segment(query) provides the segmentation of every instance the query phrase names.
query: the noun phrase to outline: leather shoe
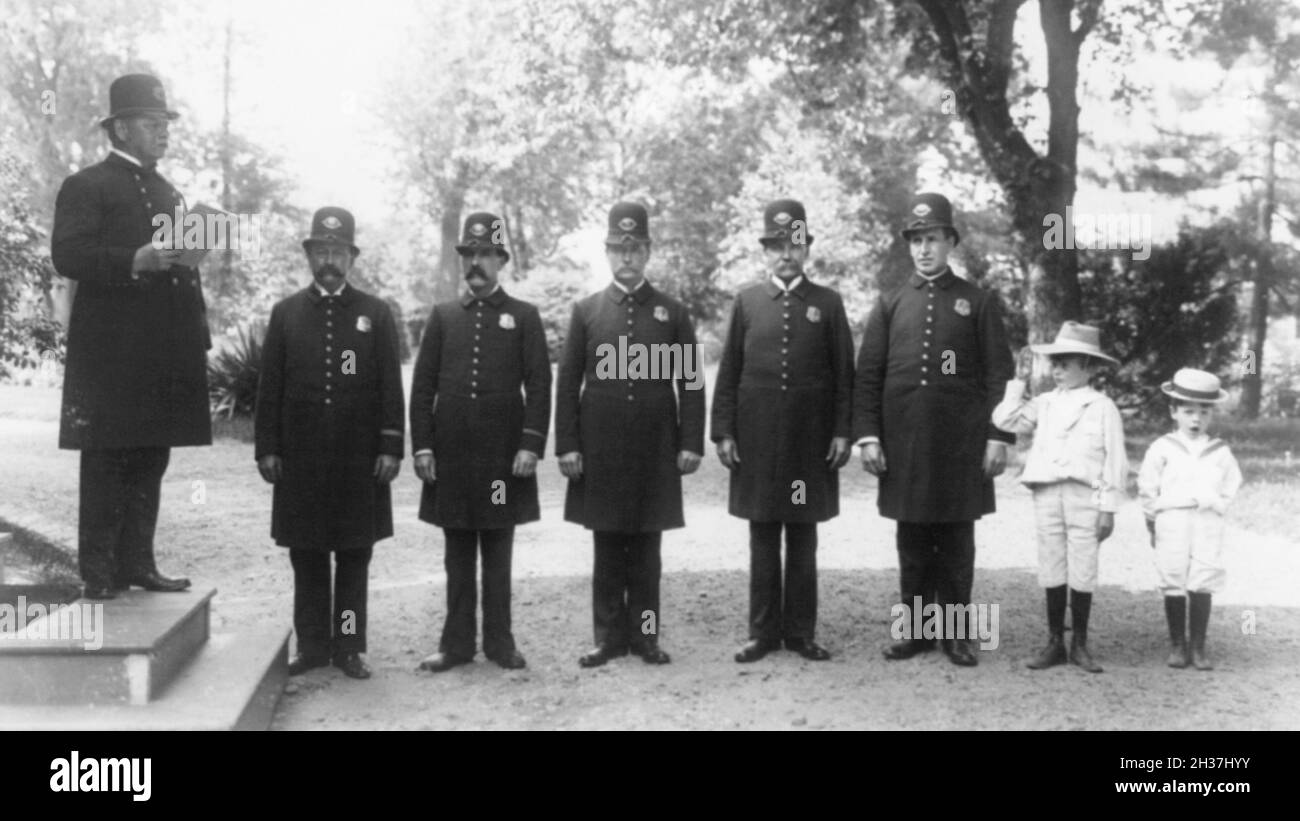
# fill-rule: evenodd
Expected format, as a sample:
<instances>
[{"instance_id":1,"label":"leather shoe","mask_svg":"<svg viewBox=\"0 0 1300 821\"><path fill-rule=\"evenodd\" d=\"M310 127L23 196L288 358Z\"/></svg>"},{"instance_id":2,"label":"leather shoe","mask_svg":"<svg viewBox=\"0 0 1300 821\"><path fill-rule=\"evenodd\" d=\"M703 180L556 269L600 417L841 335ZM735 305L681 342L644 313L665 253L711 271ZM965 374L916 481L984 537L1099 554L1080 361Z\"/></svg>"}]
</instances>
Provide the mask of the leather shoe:
<instances>
[{"instance_id":1,"label":"leather shoe","mask_svg":"<svg viewBox=\"0 0 1300 821\"><path fill-rule=\"evenodd\" d=\"M659 665L667 664L671 662L670 656L658 646L657 641L650 641L632 649L632 652L641 657L645 663Z\"/></svg>"},{"instance_id":2,"label":"leather shoe","mask_svg":"<svg viewBox=\"0 0 1300 821\"><path fill-rule=\"evenodd\" d=\"M1067 661L1067 654L1061 634L1052 634L1046 647L1042 650L1032 659L1025 664L1030 669L1044 669L1063 664Z\"/></svg>"},{"instance_id":3,"label":"leather shoe","mask_svg":"<svg viewBox=\"0 0 1300 821\"><path fill-rule=\"evenodd\" d=\"M884 657L888 660L906 660L924 652L928 652L934 649L933 641L925 639L905 639L891 644L883 650Z\"/></svg>"},{"instance_id":4,"label":"leather shoe","mask_svg":"<svg viewBox=\"0 0 1300 821\"><path fill-rule=\"evenodd\" d=\"M809 660L818 661L823 661L828 660L832 657L830 653L810 639L785 639L786 649L796 652L804 658Z\"/></svg>"},{"instance_id":5,"label":"leather shoe","mask_svg":"<svg viewBox=\"0 0 1300 821\"><path fill-rule=\"evenodd\" d=\"M330 660L326 657L309 656L300 654L292 659L288 665L288 675L295 676L301 675L311 669L327 666Z\"/></svg>"},{"instance_id":6,"label":"leather shoe","mask_svg":"<svg viewBox=\"0 0 1300 821\"><path fill-rule=\"evenodd\" d=\"M779 649L779 642L765 640L753 639L748 642L735 654L734 659L737 663L750 663L761 659L771 652Z\"/></svg>"},{"instance_id":7,"label":"leather shoe","mask_svg":"<svg viewBox=\"0 0 1300 821\"><path fill-rule=\"evenodd\" d=\"M334 656L333 665L338 668L348 677L356 679L367 679L371 677L371 671L362 659L359 653L346 653Z\"/></svg>"},{"instance_id":8,"label":"leather shoe","mask_svg":"<svg viewBox=\"0 0 1300 821\"><path fill-rule=\"evenodd\" d=\"M977 658L971 649L967 641L958 639L946 641L943 648L950 661L955 665L972 667L978 664Z\"/></svg>"},{"instance_id":9,"label":"leather shoe","mask_svg":"<svg viewBox=\"0 0 1300 821\"><path fill-rule=\"evenodd\" d=\"M607 646L600 646L585 654L579 658L579 665L584 668L589 668L601 666L611 659L618 657L627 655L628 651L626 647L618 648Z\"/></svg>"},{"instance_id":10,"label":"leather shoe","mask_svg":"<svg viewBox=\"0 0 1300 821\"><path fill-rule=\"evenodd\" d=\"M458 666L471 663L472 659L457 655L443 652L438 652L427 657L419 664L418 670L437 673L444 672Z\"/></svg>"},{"instance_id":11,"label":"leather shoe","mask_svg":"<svg viewBox=\"0 0 1300 821\"><path fill-rule=\"evenodd\" d=\"M112 587L104 586L96 586L86 585L83 591L83 597L87 599L98 600L105 600L116 599L118 591Z\"/></svg>"},{"instance_id":12,"label":"leather shoe","mask_svg":"<svg viewBox=\"0 0 1300 821\"><path fill-rule=\"evenodd\" d=\"M526 666L526 660L516 649L512 649L504 653L487 657L496 663L501 667L508 670L524 669Z\"/></svg>"},{"instance_id":13,"label":"leather shoe","mask_svg":"<svg viewBox=\"0 0 1300 821\"><path fill-rule=\"evenodd\" d=\"M155 571L121 580L122 589L128 589L133 585L152 592L181 592L187 590L191 585L189 578L168 578Z\"/></svg>"}]
</instances>

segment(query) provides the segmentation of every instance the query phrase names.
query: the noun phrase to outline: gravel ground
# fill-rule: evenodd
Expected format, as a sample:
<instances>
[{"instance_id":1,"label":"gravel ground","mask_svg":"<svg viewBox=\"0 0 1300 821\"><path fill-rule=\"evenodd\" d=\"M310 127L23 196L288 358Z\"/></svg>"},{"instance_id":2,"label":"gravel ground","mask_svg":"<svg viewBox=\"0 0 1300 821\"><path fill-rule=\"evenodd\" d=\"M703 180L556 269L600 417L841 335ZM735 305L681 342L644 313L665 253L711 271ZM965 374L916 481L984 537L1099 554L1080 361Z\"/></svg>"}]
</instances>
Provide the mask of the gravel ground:
<instances>
[{"instance_id":1,"label":"gravel ground","mask_svg":"<svg viewBox=\"0 0 1300 821\"><path fill-rule=\"evenodd\" d=\"M875 513L873 480L852 463L843 475L842 516L821 527L819 640L835 657L817 664L782 651L752 665L736 665L730 657L745 637L748 556L745 523L725 514L726 474L710 453L700 473L686 479L687 528L665 533L661 641L674 663L653 668L630 656L594 670L581 670L575 660L590 646L590 534L561 520L563 481L552 457L541 463L543 520L517 530L514 566L514 633L530 667L509 673L484 660L438 675L415 672L420 658L435 650L445 607L441 531L416 520L419 485L405 460L395 491L396 537L379 544L371 568L369 682L352 681L330 667L293 680L273 725L278 729L1020 729L1300 729L1300 590L1300 551L1295 538L1229 528L1228 589L1216 599L1209 640L1217 670L1207 673L1165 668L1165 625L1140 511L1131 499L1118 514L1116 533L1103 547L1090 646L1106 673L1092 676L1070 666L1035 672L1022 665L1044 640L1043 602L1036 582L1031 499L1012 479L999 480L999 512L978 523L975 601L999 606L999 645L981 652L978 668L956 668L937 652L901 663L883 660L897 583L892 523ZM210 448L175 449L165 484L157 541L161 568L215 588L214 630L269 620L291 623L291 575L286 554L268 535L270 494L253 467L251 445L226 440ZM0 451L7 456L0 480L0 517L41 533L56 543L75 544L77 453L56 451L57 391L19 404L0 390Z\"/></svg>"}]
</instances>

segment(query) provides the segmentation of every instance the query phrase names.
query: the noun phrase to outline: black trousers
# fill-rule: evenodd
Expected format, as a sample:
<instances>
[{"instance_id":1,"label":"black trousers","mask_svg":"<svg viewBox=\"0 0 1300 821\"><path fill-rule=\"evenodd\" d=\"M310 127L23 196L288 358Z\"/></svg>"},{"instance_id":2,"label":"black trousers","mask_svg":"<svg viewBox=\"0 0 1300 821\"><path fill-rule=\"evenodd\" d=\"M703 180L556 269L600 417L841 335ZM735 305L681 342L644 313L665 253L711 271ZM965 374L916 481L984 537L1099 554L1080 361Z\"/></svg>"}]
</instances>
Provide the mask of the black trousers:
<instances>
[{"instance_id":1,"label":"black trousers","mask_svg":"<svg viewBox=\"0 0 1300 821\"><path fill-rule=\"evenodd\" d=\"M593 575L593 610L595 646L615 649L636 648L657 640L660 624L661 532L628 533L608 531L593 531L595 557Z\"/></svg>"},{"instance_id":2,"label":"black trousers","mask_svg":"<svg viewBox=\"0 0 1300 821\"><path fill-rule=\"evenodd\" d=\"M154 538L159 507L161 482L169 462L170 449L165 447L81 450L80 470L78 548L80 576L87 586L107 587L135 576L157 572L154 555Z\"/></svg>"},{"instance_id":3,"label":"black trousers","mask_svg":"<svg viewBox=\"0 0 1300 821\"><path fill-rule=\"evenodd\" d=\"M372 547L367 549L331 552L318 550L291 548L289 554L294 573L294 624L299 654L320 658L342 654L366 652L366 616L368 585L368 566L374 551ZM330 555L334 555L333 594L331 599Z\"/></svg>"},{"instance_id":4,"label":"black trousers","mask_svg":"<svg viewBox=\"0 0 1300 821\"><path fill-rule=\"evenodd\" d=\"M817 527L815 523L750 522L750 594L749 639L775 642L781 639L800 639L811 641L815 638L817 607L817 570L816 565ZM786 538L786 559L783 586L782 573L781 538L783 525Z\"/></svg>"},{"instance_id":5,"label":"black trousers","mask_svg":"<svg viewBox=\"0 0 1300 821\"><path fill-rule=\"evenodd\" d=\"M515 642L511 630L511 574L514 527L496 529L474 530L444 528L447 612L439 647L441 652L466 658L474 658L476 645L477 579L477 560L481 549L483 568L482 588L483 610L483 651L488 658L496 658L515 649Z\"/></svg>"},{"instance_id":6,"label":"black trousers","mask_svg":"<svg viewBox=\"0 0 1300 821\"><path fill-rule=\"evenodd\" d=\"M899 557L901 602L910 608L914 605L915 598L920 597L923 605L970 604L973 584L975 549L973 521L936 523L898 522L896 540ZM965 636L971 636L971 626L967 620Z\"/></svg>"}]
</instances>

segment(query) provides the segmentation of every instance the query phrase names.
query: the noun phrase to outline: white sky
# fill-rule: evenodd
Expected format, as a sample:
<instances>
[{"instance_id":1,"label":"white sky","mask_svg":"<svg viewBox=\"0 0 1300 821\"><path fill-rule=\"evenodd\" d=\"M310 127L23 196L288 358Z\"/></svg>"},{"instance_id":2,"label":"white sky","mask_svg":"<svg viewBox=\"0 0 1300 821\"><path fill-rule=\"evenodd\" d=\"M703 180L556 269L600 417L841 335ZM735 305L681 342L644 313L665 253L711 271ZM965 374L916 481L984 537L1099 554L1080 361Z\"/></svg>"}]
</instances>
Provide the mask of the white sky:
<instances>
[{"instance_id":1,"label":"white sky","mask_svg":"<svg viewBox=\"0 0 1300 821\"><path fill-rule=\"evenodd\" d=\"M235 47L232 58L232 129L280 154L300 185L298 204L310 210L325 204L343 205L367 222L393 209L391 147L382 122L370 106L380 100L383 84L411 21L416 0L312 0L227 0L205 6L202 13L220 21L229 9L235 21ZM220 25L185 43L172 38L149 47L170 94L184 100L204 127L220 127L222 116L222 51L225 33Z\"/></svg>"}]
</instances>

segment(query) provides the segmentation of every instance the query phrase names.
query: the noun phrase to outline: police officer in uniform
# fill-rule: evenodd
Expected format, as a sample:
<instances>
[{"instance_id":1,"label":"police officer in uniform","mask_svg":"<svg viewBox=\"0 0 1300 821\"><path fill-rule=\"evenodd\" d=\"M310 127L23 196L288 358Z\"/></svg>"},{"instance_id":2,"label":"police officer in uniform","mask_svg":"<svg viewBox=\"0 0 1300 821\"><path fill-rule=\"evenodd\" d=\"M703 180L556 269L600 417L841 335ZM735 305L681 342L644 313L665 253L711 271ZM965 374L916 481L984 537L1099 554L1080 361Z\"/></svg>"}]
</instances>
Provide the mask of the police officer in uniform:
<instances>
[{"instance_id":1,"label":"police officer in uniform","mask_svg":"<svg viewBox=\"0 0 1300 821\"><path fill-rule=\"evenodd\" d=\"M447 583L447 613L438 652L425 659L419 668L438 673L472 661L475 654L477 556L483 554L483 647L485 656L508 670L526 666L511 631L511 560L515 525L540 519L535 465L545 449L551 406L551 375L546 338L538 308L508 295L497 282L500 269L510 258L505 246L503 221L492 214L479 212L467 217L458 251L468 290L460 299L436 305L430 314L415 366L410 417L416 474L424 481L419 519L444 528Z\"/></svg>"},{"instance_id":2,"label":"police officer in uniform","mask_svg":"<svg viewBox=\"0 0 1300 821\"><path fill-rule=\"evenodd\" d=\"M578 660L582 667L595 667L631 651L650 664L668 664L670 657L658 644L662 530L684 527L680 478L698 469L704 442L705 399L702 384L692 390L683 379L659 373L659 378L634 378L632 367L609 370L609 356L634 344L689 346L694 354L696 341L692 321L683 304L654 288L643 276L650 254L647 211L640 204L621 202L611 208L605 250L615 281L575 305L558 372L556 404L556 450L563 475L569 479L564 518L594 531L593 607L595 648Z\"/></svg>"},{"instance_id":3,"label":"police officer in uniform","mask_svg":"<svg viewBox=\"0 0 1300 821\"><path fill-rule=\"evenodd\" d=\"M850 458L850 408L853 374L852 338L842 300L835 291L808 281L804 268L813 238L808 232L805 210L799 201L784 199L772 202L765 208L763 244L768 279L741 291L735 300L719 367L713 407L711 436L720 459L730 472L730 514L750 521L751 578L750 583L749 642L734 656L737 663L753 662L784 644L808 660L828 660L831 654L814 641L817 607L817 524L838 515L838 471ZM786 558L783 601L781 533L785 528Z\"/></svg>"},{"instance_id":4,"label":"police officer in uniform","mask_svg":"<svg viewBox=\"0 0 1300 821\"><path fill-rule=\"evenodd\" d=\"M936 193L922 193L913 198L902 234L908 240L915 271L899 288L880 297L869 316L857 364L853 402L853 430L862 448L863 469L879 477L878 505L881 515L896 520L902 602L910 610L918 598L925 605L969 605L975 558L974 520L995 510L993 478L1005 468L1005 448L1015 437L992 426L991 415L1015 370L995 294L957 277L946 263L959 238L948 199ZM978 664L969 639L972 624L964 622L965 637L945 636L943 646L950 660L961 667ZM934 642L916 636L893 644L884 651L889 660L905 659L932 648Z\"/></svg>"},{"instance_id":5,"label":"police officer in uniform","mask_svg":"<svg viewBox=\"0 0 1300 821\"><path fill-rule=\"evenodd\" d=\"M52 237L52 261L57 273L77 283L69 324L59 447L81 451L78 545L79 567L87 598L110 599L132 584L151 591L179 592L190 587L189 579L162 576L155 563L154 542L162 479L173 447L212 444L205 353L211 346L199 271L177 264L182 251L154 248L155 215L172 220L185 201L157 171L156 164L168 151L169 123L180 115L168 109L161 82L149 75L135 74L117 78L110 87L110 115L100 123L113 145L107 158L66 178L57 196Z\"/></svg>"},{"instance_id":6,"label":"police officer in uniform","mask_svg":"<svg viewBox=\"0 0 1300 821\"><path fill-rule=\"evenodd\" d=\"M375 542L393 535L390 482L397 475L404 448L404 404L396 323L385 301L351 287L345 279L358 254L353 216L343 208L325 207L314 213L310 237L302 242L314 283L273 306L264 345L255 421L255 455L262 478L274 485L271 536L287 549L294 572L294 622L299 653L289 666L291 676L332 663L352 678L368 678L371 672L360 656L366 651L366 612L369 562ZM331 552L335 556L331 597Z\"/></svg>"}]
</instances>

